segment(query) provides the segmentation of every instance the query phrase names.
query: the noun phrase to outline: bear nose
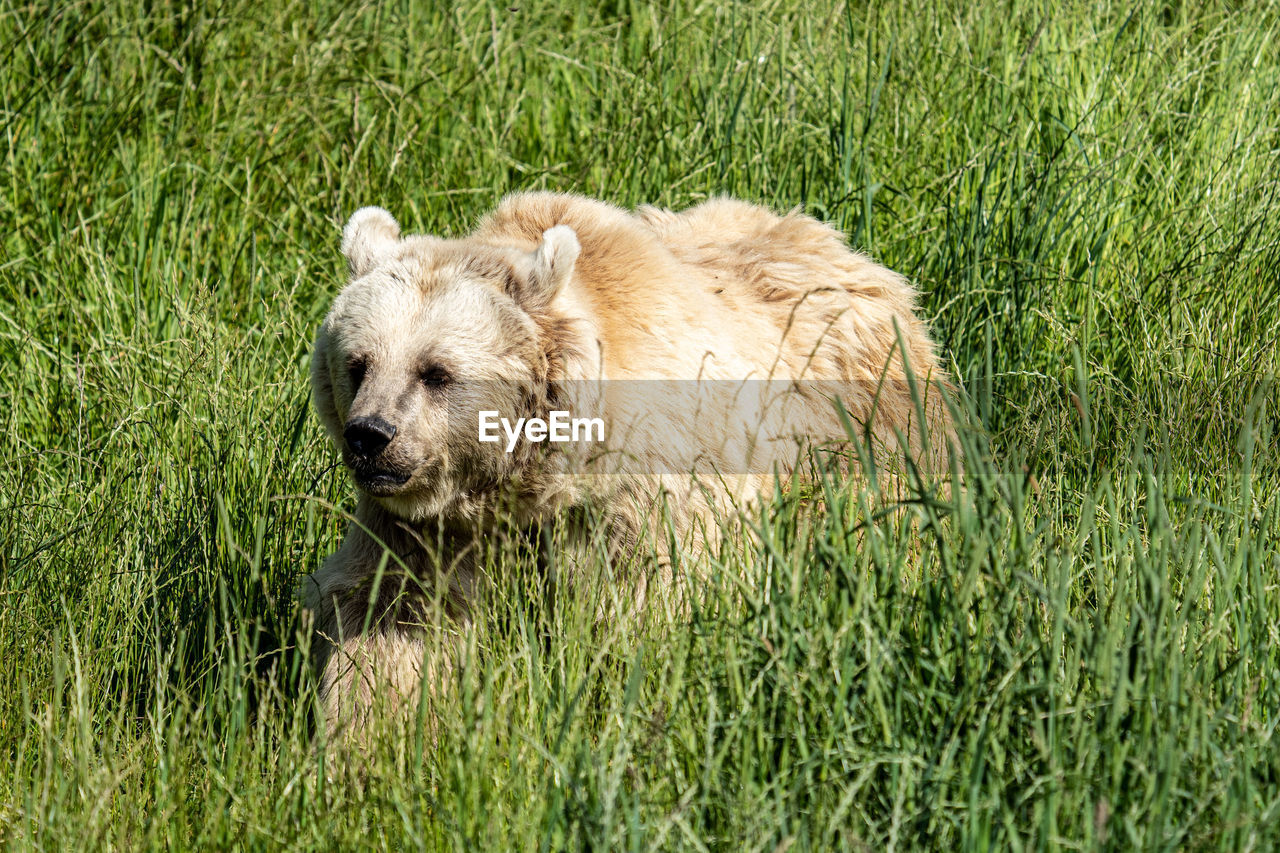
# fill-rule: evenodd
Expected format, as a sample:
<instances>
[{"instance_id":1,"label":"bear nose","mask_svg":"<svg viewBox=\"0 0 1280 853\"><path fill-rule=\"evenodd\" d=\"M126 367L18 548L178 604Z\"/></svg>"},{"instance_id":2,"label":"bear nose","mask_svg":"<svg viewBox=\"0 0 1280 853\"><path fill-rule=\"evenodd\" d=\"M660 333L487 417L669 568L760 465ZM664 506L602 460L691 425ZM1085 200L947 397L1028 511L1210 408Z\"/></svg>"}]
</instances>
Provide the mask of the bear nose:
<instances>
[{"instance_id":1,"label":"bear nose","mask_svg":"<svg viewBox=\"0 0 1280 853\"><path fill-rule=\"evenodd\" d=\"M378 416L354 418L346 423L343 436L351 452L359 456L367 457L376 455L387 446L396 434L396 428Z\"/></svg>"}]
</instances>

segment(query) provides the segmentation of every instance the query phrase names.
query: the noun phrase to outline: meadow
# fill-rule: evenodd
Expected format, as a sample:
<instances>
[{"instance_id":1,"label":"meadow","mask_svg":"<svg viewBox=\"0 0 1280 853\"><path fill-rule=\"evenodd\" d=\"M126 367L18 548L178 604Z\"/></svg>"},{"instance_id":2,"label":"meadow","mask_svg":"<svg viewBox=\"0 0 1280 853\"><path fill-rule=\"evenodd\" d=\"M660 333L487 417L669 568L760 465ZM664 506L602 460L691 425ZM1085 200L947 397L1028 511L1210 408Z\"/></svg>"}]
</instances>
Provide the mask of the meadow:
<instances>
[{"instance_id":1,"label":"meadow","mask_svg":"<svg viewBox=\"0 0 1280 853\"><path fill-rule=\"evenodd\" d=\"M1280 847L1280 394L1280 8L1269 2L759 2L516 0L500 3L0 2L0 844L12 849L851 850L1266 850ZM827 482L805 501L786 494L751 516L686 610L597 624L610 567L584 590L551 586L519 552L493 561L484 614L470 634L460 700L441 714L435 739L413 730L354 769L315 737L315 697L294 590L340 541L354 494L308 403L310 340L345 273L337 245L344 218L366 203L388 207L409 231L460 235L505 193L535 187L680 208L720 193L814 214L846 230L852 244L911 277L962 393L964 489L927 489L883 512L856 483Z\"/></svg>"}]
</instances>

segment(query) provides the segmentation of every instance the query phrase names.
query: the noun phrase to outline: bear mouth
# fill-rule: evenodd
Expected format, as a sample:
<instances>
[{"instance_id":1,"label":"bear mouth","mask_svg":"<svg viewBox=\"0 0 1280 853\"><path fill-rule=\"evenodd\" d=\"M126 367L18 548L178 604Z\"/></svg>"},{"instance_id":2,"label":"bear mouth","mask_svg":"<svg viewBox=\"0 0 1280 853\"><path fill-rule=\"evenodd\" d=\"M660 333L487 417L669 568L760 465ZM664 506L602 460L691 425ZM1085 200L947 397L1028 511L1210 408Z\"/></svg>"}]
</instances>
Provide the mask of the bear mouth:
<instances>
[{"instance_id":1,"label":"bear mouth","mask_svg":"<svg viewBox=\"0 0 1280 853\"><path fill-rule=\"evenodd\" d=\"M382 497L393 495L401 490L410 478L410 473L384 469L354 468L353 473L360 488L372 495Z\"/></svg>"}]
</instances>

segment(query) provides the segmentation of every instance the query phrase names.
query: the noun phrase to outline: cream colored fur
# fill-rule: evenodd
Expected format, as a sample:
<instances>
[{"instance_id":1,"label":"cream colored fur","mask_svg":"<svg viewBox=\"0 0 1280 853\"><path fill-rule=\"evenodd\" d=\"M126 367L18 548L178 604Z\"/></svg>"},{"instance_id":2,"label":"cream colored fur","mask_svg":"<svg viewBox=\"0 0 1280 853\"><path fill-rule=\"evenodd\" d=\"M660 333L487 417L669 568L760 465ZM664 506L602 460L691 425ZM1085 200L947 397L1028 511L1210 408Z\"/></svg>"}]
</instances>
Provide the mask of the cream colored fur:
<instances>
[{"instance_id":1,"label":"cream colored fur","mask_svg":"<svg viewBox=\"0 0 1280 853\"><path fill-rule=\"evenodd\" d=\"M499 515L536 527L589 504L605 517L619 552L633 544L655 520L659 494L671 506L684 547L698 550L697 527L720 524L791 471L798 446L847 438L824 382L835 383L848 414L885 450L906 450L934 473L942 471L950 428L943 406L929 389L946 383L927 330L915 313L915 292L903 277L850 250L839 232L799 212L781 216L747 203L718 198L680 213L645 207L634 213L571 195L536 193L510 196L462 241L402 235L390 214L376 207L359 210L344 229L343 248L352 275L317 336L312 378L319 417L359 479L362 464L408 478L390 487L369 479L344 545L307 582L307 600L321 636L321 689L332 726L353 725L382 701L404 709L413 705L424 668L440 674L449 664L422 641L429 631L464 630L475 581L473 555ZM606 419L611 454L589 446L522 443L514 453L477 440L476 430L448 414L485 408L533 416L557 407ZM344 426L359 418L378 418L395 427L395 436L374 462L357 460L343 441ZM636 585L670 581L668 562ZM636 393L642 380L663 380L663 394Z\"/></svg>"}]
</instances>

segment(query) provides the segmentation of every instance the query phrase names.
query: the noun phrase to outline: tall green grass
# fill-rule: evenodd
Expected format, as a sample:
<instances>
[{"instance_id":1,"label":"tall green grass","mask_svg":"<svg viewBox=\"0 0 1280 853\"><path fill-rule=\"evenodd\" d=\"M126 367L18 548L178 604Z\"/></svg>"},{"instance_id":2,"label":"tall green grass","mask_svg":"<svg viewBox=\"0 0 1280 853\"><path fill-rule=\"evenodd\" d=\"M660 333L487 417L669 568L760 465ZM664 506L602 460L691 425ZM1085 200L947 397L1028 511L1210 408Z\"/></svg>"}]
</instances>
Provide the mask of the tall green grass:
<instances>
[{"instance_id":1,"label":"tall green grass","mask_svg":"<svg viewBox=\"0 0 1280 853\"><path fill-rule=\"evenodd\" d=\"M0 841L15 848L782 849L1270 849L1280 846L1280 469L1274 376L1280 364L1280 19L1275 4L945 3L546 3L22 3L0 0ZM827 482L816 504L779 497L697 589L693 609L597 623L602 597L625 595L604 567L586 590L551 587L520 552L496 558L455 704L444 710L435 741L410 731L355 772L313 738L314 703L293 589L339 543L352 495L309 409L305 366L312 333L342 279L337 229L355 207L383 204L410 230L462 234L508 190L568 189L620 202L683 206L720 193L811 212L846 229L854 244L913 278L977 426L964 434L966 489L879 516L859 490Z\"/></svg>"}]
</instances>

